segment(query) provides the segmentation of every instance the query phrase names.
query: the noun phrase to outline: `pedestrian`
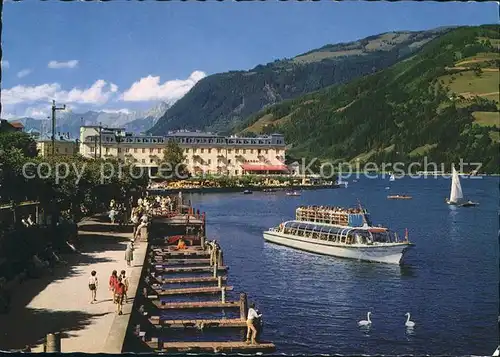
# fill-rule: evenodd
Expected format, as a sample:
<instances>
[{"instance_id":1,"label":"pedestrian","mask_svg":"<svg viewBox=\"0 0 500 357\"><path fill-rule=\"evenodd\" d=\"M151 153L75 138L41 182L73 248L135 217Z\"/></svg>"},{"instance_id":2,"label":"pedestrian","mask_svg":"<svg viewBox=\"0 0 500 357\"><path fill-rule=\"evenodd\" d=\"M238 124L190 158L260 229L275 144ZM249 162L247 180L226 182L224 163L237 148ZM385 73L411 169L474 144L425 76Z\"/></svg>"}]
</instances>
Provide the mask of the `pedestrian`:
<instances>
[{"instance_id":1,"label":"pedestrian","mask_svg":"<svg viewBox=\"0 0 500 357\"><path fill-rule=\"evenodd\" d=\"M122 311L123 303L125 291L125 286L118 278L118 282L115 289L115 297L117 305L117 311L118 315L122 315L123 314Z\"/></svg>"},{"instance_id":2,"label":"pedestrian","mask_svg":"<svg viewBox=\"0 0 500 357\"><path fill-rule=\"evenodd\" d=\"M132 238L127 245L127 247L125 251L125 259L127 263L127 266L130 267L132 266L131 263L133 260L134 243L133 245L134 240Z\"/></svg>"},{"instance_id":3,"label":"pedestrian","mask_svg":"<svg viewBox=\"0 0 500 357\"><path fill-rule=\"evenodd\" d=\"M89 281L88 283L91 294L91 304L92 304L97 301L96 298L96 294L98 286L98 280L96 275L96 271L93 270L89 279Z\"/></svg>"},{"instance_id":4,"label":"pedestrian","mask_svg":"<svg viewBox=\"0 0 500 357\"><path fill-rule=\"evenodd\" d=\"M248 344L252 343L253 344L257 344L256 338L257 332L255 325L255 320L260 318L263 315L259 315L256 311L255 308L255 304L252 303L248 312L247 321L247 332L246 343Z\"/></svg>"},{"instance_id":5,"label":"pedestrian","mask_svg":"<svg viewBox=\"0 0 500 357\"><path fill-rule=\"evenodd\" d=\"M128 298L127 294L129 286L129 280L127 276L126 275L126 271L124 270L122 270L120 275L119 280L121 279L121 281L124 285L125 289L124 290L124 300L126 303Z\"/></svg>"},{"instance_id":6,"label":"pedestrian","mask_svg":"<svg viewBox=\"0 0 500 357\"><path fill-rule=\"evenodd\" d=\"M112 294L112 299L114 304L116 302L115 295L115 288L117 284L118 280L117 271L115 270L113 270L109 280L109 290L110 290Z\"/></svg>"}]
</instances>

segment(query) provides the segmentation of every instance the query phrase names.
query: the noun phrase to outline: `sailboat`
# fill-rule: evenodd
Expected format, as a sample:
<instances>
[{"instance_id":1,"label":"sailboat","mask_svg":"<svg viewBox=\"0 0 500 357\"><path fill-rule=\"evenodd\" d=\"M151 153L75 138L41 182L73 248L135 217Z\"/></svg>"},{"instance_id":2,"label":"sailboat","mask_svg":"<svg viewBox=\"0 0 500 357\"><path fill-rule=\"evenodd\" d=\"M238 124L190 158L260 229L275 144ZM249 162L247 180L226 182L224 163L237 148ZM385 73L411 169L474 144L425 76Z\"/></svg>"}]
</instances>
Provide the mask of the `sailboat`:
<instances>
[{"instance_id":1,"label":"sailboat","mask_svg":"<svg viewBox=\"0 0 500 357\"><path fill-rule=\"evenodd\" d=\"M389 181L392 181L390 182L395 181L395 175L393 174L392 173L389 179Z\"/></svg>"},{"instance_id":2,"label":"sailboat","mask_svg":"<svg viewBox=\"0 0 500 357\"><path fill-rule=\"evenodd\" d=\"M455 169L454 164L452 167L452 180L450 196L446 201L448 205L453 205L461 207L469 207L478 205L478 203L473 202L469 200L464 199L463 193L458 173Z\"/></svg>"}]
</instances>

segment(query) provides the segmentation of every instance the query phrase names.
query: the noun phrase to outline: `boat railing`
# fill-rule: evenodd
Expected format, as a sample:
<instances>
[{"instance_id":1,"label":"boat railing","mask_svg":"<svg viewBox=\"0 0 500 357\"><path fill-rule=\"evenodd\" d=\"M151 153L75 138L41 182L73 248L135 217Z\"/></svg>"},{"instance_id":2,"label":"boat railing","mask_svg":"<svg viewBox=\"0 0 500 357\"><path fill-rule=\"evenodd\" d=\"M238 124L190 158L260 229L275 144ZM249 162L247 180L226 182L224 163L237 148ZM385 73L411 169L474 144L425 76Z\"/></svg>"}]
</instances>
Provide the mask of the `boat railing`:
<instances>
[{"instance_id":1,"label":"boat railing","mask_svg":"<svg viewBox=\"0 0 500 357\"><path fill-rule=\"evenodd\" d=\"M349 222L349 217L348 213L331 211L308 210L298 209L296 213L296 219L300 221L307 221L312 222L332 224L341 225L347 226Z\"/></svg>"}]
</instances>

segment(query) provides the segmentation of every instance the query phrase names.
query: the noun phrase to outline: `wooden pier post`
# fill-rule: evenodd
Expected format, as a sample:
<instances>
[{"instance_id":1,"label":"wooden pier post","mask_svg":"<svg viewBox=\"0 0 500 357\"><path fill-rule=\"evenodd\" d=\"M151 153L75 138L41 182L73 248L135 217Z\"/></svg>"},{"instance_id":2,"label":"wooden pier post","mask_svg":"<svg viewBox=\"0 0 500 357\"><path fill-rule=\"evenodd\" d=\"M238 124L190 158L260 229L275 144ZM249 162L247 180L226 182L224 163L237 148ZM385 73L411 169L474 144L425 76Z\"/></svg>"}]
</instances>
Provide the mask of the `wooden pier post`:
<instances>
[{"instance_id":1,"label":"wooden pier post","mask_svg":"<svg viewBox=\"0 0 500 357\"><path fill-rule=\"evenodd\" d=\"M217 276L217 264L214 264L213 267L213 277L216 278Z\"/></svg>"},{"instance_id":2,"label":"wooden pier post","mask_svg":"<svg viewBox=\"0 0 500 357\"><path fill-rule=\"evenodd\" d=\"M200 244L203 250L205 249L205 236L202 234L201 233L200 240Z\"/></svg>"},{"instance_id":3,"label":"wooden pier post","mask_svg":"<svg viewBox=\"0 0 500 357\"><path fill-rule=\"evenodd\" d=\"M240 296L240 315L241 319L245 321L247 320L248 306L247 296L246 293L241 293Z\"/></svg>"},{"instance_id":4,"label":"wooden pier post","mask_svg":"<svg viewBox=\"0 0 500 357\"><path fill-rule=\"evenodd\" d=\"M226 301L226 287L222 287L221 291L221 295L222 303L225 303Z\"/></svg>"},{"instance_id":5,"label":"wooden pier post","mask_svg":"<svg viewBox=\"0 0 500 357\"><path fill-rule=\"evenodd\" d=\"M217 262L219 266L223 266L224 265L223 262L223 254L222 249L218 249L217 254Z\"/></svg>"},{"instance_id":6,"label":"wooden pier post","mask_svg":"<svg viewBox=\"0 0 500 357\"><path fill-rule=\"evenodd\" d=\"M221 288L222 286L222 276L218 276L218 287Z\"/></svg>"},{"instance_id":7,"label":"wooden pier post","mask_svg":"<svg viewBox=\"0 0 500 357\"><path fill-rule=\"evenodd\" d=\"M47 334L46 338L45 347L45 351L43 352L50 353L60 353L61 351L61 337L60 333L49 333L51 334Z\"/></svg>"}]
</instances>

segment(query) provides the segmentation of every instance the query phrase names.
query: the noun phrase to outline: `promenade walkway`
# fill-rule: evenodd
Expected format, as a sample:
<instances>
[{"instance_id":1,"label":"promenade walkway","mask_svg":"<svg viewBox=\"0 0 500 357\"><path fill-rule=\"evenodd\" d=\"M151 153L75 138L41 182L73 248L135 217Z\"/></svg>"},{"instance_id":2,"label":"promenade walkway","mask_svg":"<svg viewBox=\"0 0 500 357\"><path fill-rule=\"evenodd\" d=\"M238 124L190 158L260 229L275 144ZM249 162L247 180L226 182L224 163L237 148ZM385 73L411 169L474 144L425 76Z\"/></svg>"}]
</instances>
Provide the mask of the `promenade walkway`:
<instances>
[{"instance_id":1,"label":"promenade walkway","mask_svg":"<svg viewBox=\"0 0 500 357\"><path fill-rule=\"evenodd\" d=\"M45 276L39 279L25 281L16 287L12 293L13 304L9 314L0 315L0 350L25 348L26 344L32 346L33 352L43 352L42 342L47 333L62 332L61 352L75 352L94 353L99 352L120 353L132 305L143 264L147 246L146 242L137 242L134 257L133 267L127 268L124 256L126 245L132 236L132 228L125 229L121 232L113 232L110 224L94 219L89 219L79 225L79 233L83 243L82 254L73 254L62 257L69 262L66 266L57 267L53 276ZM121 316L116 315L116 305L112 303L111 294L108 288L108 281L112 270L126 270L130 280L129 302L125 305ZM91 304L88 286L88 279L92 270L96 270L99 281L99 287L97 293L97 303Z\"/></svg>"}]
</instances>

